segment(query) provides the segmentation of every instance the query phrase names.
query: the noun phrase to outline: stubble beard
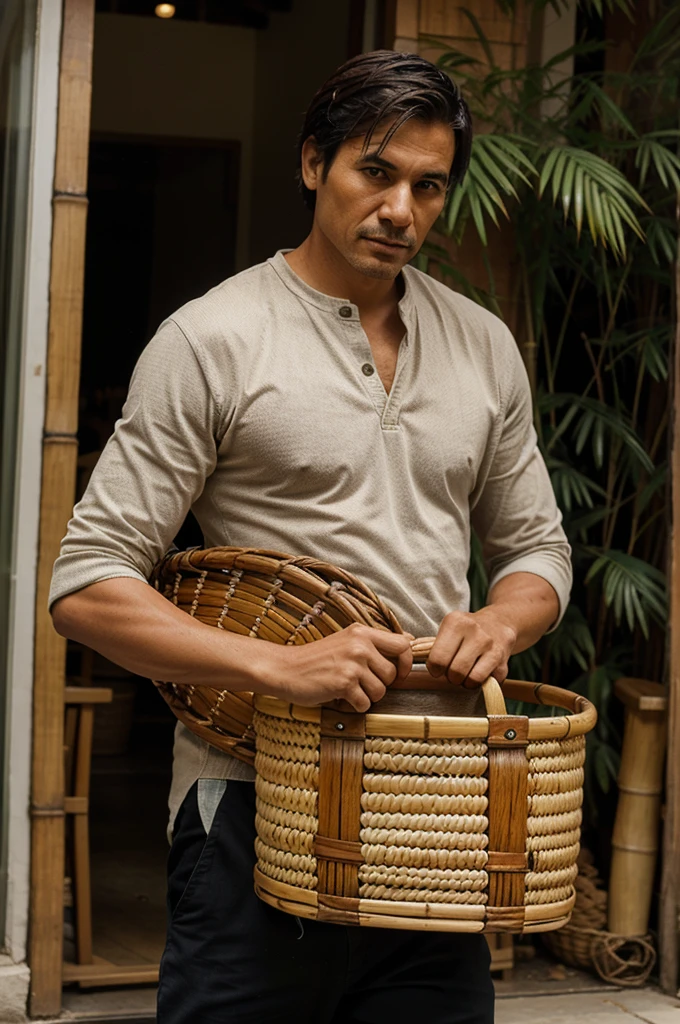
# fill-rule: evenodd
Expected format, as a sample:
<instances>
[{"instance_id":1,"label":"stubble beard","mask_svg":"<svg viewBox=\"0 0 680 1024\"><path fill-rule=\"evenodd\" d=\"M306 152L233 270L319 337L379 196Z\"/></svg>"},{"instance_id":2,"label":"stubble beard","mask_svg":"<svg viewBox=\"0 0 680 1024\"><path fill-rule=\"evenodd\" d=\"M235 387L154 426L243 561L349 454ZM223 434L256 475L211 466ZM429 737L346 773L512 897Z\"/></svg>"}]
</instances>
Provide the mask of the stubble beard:
<instances>
[{"instance_id":1,"label":"stubble beard","mask_svg":"<svg viewBox=\"0 0 680 1024\"><path fill-rule=\"evenodd\" d=\"M352 268L363 275L376 279L385 280L393 280L398 276L402 269L402 265L396 266L385 263L381 263L378 258L362 258L352 252L345 254L345 258Z\"/></svg>"}]
</instances>

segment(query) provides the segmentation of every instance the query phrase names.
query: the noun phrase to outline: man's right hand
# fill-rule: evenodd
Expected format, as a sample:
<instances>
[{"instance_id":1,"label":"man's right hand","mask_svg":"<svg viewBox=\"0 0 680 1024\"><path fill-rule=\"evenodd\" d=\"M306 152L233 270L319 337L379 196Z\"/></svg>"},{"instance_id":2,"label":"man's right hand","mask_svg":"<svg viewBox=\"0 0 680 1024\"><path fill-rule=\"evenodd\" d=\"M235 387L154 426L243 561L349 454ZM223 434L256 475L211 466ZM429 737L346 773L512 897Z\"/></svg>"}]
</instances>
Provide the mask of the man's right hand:
<instances>
[{"instance_id":1,"label":"man's right hand","mask_svg":"<svg viewBox=\"0 0 680 1024\"><path fill-rule=\"evenodd\" d=\"M305 706L313 706L343 698L358 712L365 712L384 695L388 686L397 680L404 680L412 668L411 638L405 634L394 634L359 624L354 624L341 631L316 642L287 647L271 644L258 645L260 680L259 691Z\"/></svg>"}]
</instances>

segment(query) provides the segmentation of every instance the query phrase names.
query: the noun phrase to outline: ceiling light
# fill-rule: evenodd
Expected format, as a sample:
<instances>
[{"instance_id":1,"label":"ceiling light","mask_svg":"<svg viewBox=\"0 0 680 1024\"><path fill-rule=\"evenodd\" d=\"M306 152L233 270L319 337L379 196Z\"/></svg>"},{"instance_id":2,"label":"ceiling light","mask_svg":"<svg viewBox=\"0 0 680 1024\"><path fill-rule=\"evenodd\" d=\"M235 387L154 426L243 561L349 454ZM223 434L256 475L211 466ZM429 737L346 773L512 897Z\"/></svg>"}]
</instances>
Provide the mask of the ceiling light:
<instances>
[{"instance_id":1,"label":"ceiling light","mask_svg":"<svg viewBox=\"0 0 680 1024\"><path fill-rule=\"evenodd\" d=\"M167 19L171 18L175 15L176 11L175 5L170 3L158 3L155 8L155 14L160 18Z\"/></svg>"}]
</instances>

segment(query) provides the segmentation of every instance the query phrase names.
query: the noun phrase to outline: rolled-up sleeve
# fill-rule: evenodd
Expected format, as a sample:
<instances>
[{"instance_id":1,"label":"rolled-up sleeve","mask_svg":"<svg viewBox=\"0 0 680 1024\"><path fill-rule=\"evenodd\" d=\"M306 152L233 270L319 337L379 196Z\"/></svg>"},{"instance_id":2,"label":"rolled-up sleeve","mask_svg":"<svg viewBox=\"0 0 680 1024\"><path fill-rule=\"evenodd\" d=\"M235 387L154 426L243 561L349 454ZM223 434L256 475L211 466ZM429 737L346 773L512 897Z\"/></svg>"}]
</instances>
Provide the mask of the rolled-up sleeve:
<instances>
[{"instance_id":1,"label":"rolled-up sleeve","mask_svg":"<svg viewBox=\"0 0 680 1024\"><path fill-rule=\"evenodd\" d=\"M54 567L49 601L50 606L59 598L97 582L116 577L128 577L147 581L154 565L171 544L190 507L202 493L206 479L215 470L220 412L194 351L176 323L167 320L143 352L136 366L122 415L96 465L82 500L77 504Z\"/></svg>"},{"instance_id":2,"label":"rolled-up sleeve","mask_svg":"<svg viewBox=\"0 0 680 1024\"><path fill-rule=\"evenodd\" d=\"M498 439L473 499L471 521L480 540L489 575L489 590L504 577L517 572L527 572L540 576L553 586L559 600L560 614L552 628L559 623L567 607L572 583L571 550L562 526L562 517L557 505L547 469L538 447L532 419L532 403L528 379L516 345L511 337L505 347L504 371L501 387L505 400L501 402L501 424Z\"/></svg>"}]
</instances>

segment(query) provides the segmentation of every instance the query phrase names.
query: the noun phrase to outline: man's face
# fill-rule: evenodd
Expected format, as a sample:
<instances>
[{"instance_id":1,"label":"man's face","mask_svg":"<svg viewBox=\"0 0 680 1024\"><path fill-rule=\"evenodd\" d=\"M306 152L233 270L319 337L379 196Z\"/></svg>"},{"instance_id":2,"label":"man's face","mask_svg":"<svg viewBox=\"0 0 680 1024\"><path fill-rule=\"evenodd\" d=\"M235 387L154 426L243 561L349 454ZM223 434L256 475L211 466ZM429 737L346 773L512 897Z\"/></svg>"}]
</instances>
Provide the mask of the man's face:
<instances>
[{"instance_id":1,"label":"man's face","mask_svg":"<svg viewBox=\"0 0 680 1024\"><path fill-rule=\"evenodd\" d=\"M378 157L377 150L390 125L380 126L374 134L367 152L363 154L364 136L351 139L341 145L324 181L323 169L313 138L304 143L302 166L305 184L316 191L314 223L352 268L369 277L392 280L418 251L444 205L447 184L454 155L454 136L450 127L442 123L425 123L414 119L404 123Z\"/></svg>"}]
</instances>

